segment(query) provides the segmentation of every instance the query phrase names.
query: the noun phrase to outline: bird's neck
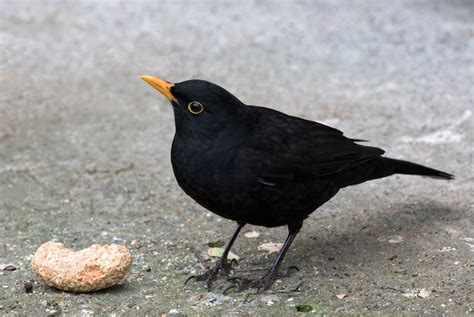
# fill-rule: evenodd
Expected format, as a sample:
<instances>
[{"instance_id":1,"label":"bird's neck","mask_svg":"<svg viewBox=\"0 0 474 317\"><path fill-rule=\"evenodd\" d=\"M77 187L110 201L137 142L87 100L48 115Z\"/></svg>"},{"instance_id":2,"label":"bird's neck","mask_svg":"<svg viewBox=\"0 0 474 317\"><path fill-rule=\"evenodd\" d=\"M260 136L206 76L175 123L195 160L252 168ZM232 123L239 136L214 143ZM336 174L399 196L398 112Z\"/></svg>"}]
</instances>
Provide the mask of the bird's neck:
<instances>
[{"instance_id":1,"label":"bird's neck","mask_svg":"<svg viewBox=\"0 0 474 317\"><path fill-rule=\"evenodd\" d=\"M184 150L188 153L198 155L203 154L207 155L220 152L224 152L236 147L246 140L246 139L253 131L254 124L243 117L223 125L218 129L206 130L191 126L185 122L176 122L176 130L173 142L173 146L175 149Z\"/></svg>"}]
</instances>

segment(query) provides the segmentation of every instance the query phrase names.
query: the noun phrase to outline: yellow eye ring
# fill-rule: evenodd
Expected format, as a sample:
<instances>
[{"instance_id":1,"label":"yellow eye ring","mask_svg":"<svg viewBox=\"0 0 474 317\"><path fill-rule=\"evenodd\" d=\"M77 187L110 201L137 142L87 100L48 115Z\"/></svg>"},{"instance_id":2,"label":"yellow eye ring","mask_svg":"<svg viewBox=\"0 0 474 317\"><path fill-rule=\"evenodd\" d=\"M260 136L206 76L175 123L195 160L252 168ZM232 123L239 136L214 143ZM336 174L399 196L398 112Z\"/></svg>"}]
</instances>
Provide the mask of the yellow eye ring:
<instances>
[{"instance_id":1,"label":"yellow eye ring","mask_svg":"<svg viewBox=\"0 0 474 317\"><path fill-rule=\"evenodd\" d=\"M202 104L196 101L193 101L188 104L188 109L193 115L197 115L203 112L204 108Z\"/></svg>"}]
</instances>

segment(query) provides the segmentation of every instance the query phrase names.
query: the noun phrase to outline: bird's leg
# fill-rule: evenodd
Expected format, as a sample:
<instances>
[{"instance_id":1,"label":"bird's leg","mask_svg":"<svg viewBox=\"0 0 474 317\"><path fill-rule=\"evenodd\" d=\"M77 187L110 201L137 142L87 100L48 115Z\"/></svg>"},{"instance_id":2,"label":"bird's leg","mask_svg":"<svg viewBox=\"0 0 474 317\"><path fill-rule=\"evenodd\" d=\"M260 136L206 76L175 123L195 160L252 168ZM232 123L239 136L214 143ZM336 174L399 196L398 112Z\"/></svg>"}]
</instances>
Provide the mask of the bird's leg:
<instances>
[{"instance_id":1,"label":"bird's leg","mask_svg":"<svg viewBox=\"0 0 474 317\"><path fill-rule=\"evenodd\" d=\"M228 291L235 288L240 291L250 288L255 288L259 291L262 290L266 290L271 287L271 286L276 279L283 276L284 277L289 276L291 269L298 270L298 268L294 266L290 267L283 272L278 271L286 253L302 226L302 220L301 222L293 223L288 225L289 233L283 246L274 262L271 267L266 273L265 275L260 278L256 279L252 279L237 277L233 277L227 280L233 283L224 290L224 294Z\"/></svg>"},{"instance_id":2,"label":"bird's leg","mask_svg":"<svg viewBox=\"0 0 474 317\"><path fill-rule=\"evenodd\" d=\"M222 255L213 267L209 269L205 272L203 274L190 276L185 282L185 285L191 280L193 279L197 281L206 281L206 289L210 290L212 281L219 273L225 276L229 275L232 268L232 263L236 260L232 260L230 263L227 259L229 253L231 248L237 237L240 231L245 225L245 223L239 223L238 226L231 239L226 246Z\"/></svg>"}]
</instances>

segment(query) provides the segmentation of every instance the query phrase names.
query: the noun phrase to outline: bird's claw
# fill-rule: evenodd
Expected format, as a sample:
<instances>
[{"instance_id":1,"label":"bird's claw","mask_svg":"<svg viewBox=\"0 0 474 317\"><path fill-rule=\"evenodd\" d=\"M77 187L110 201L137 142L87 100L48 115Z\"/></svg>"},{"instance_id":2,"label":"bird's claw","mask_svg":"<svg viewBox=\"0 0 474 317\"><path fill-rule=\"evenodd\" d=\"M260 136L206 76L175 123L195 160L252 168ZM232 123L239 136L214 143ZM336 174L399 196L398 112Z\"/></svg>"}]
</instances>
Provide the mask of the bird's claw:
<instances>
[{"instance_id":1,"label":"bird's claw","mask_svg":"<svg viewBox=\"0 0 474 317\"><path fill-rule=\"evenodd\" d=\"M230 262L226 261L222 261L224 262L220 265L220 274L224 276L228 276L231 273L232 267L238 265L238 264L237 260L233 258L233 259L230 260Z\"/></svg>"},{"instance_id":2,"label":"bird's claw","mask_svg":"<svg viewBox=\"0 0 474 317\"><path fill-rule=\"evenodd\" d=\"M217 275L217 271L214 266L214 268L210 269L204 273L199 275L195 275L188 277L184 284L186 286L188 282L192 280L199 281L206 281L206 283L205 287L208 291L211 287L212 279Z\"/></svg>"},{"instance_id":3,"label":"bird's claw","mask_svg":"<svg viewBox=\"0 0 474 317\"><path fill-rule=\"evenodd\" d=\"M237 283L232 283L232 284L228 286L228 287L224 289L223 294L223 295L227 295L227 292L232 289L237 288L238 288L238 291L240 291L240 285Z\"/></svg>"},{"instance_id":4,"label":"bird's claw","mask_svg":"<svg viewBox=\"0 0 474 317\"><path fill-rule=\"evenodd\" d=\"M238 292L251 288L257 289L257 293L268 289L271 287L275 280L281 277L286 277L290 276L292 271L299 271L298 267L294 266L291 266L281 272L267 272L263 277L256 279L251 279L240 277L232 277L227 279L227 281L232 283L223 291L224 296L229 291L236 288Z\"/></svg>"},{"instance_id":5,"label":"bird's claw","mask_svg":"<svg viewBox=\"0 0 474 317\"><path fill-rule=\"evenodd\" d=\"M225 276L229 276L233 264L237 264L237 260L233 259L229 262L225 259L220 259L215 265L215 266L209 269L203 273L198 275L195 275L188 277L184 284L186 286L189 281L194 280L198 282L201 281L206 281L205 288L210 291L212 284L212 280L219 274Z\"/></svg>"},{"instance_id":6,"label":"bird's claw","mask_svg":"<svg viewBox=\"0 0 474 317\"><path fill-rule=\"evenodd\" d=\"M196 279L197 281L197 276L195 275L191 275L193 276L189 276L184 283L185 287L189 281L193 279Z\"/></svg>"}]
</instances>

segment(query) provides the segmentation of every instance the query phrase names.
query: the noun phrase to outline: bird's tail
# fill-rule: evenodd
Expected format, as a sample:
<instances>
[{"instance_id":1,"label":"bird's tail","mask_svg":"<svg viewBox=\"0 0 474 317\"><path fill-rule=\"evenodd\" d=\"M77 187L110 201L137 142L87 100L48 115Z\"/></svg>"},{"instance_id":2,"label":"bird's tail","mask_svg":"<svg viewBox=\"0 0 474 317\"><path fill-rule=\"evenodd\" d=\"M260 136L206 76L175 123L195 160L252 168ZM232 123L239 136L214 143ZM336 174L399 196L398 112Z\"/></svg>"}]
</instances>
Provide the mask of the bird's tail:
<instances>
[{"instance_id":1,"label":"bird's tail","mask_svg":"<svg viewBox=\"0 0 474 317\"><path fill-rule=\"evenodd\" d=\"M429 177L449 180L454 178L454 176L450 174L434 169L418 164L406 161L389 158L381 157L380 159L382 160L384 165L389 166L393 168L394 174L400 174L417 175Z\"/></svg>"}]
</instances>

